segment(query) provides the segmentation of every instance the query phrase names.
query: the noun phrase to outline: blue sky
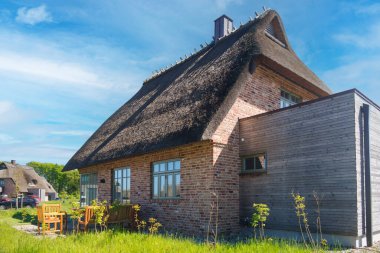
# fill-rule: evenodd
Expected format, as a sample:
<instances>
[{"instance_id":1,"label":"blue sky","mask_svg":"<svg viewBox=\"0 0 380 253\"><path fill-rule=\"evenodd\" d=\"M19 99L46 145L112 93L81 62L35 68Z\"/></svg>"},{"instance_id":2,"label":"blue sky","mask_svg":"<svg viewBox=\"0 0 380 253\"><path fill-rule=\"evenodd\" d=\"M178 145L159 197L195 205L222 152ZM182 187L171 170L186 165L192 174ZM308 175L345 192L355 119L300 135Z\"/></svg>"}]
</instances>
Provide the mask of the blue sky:
<instances>
[{"instance_id":1,"label":"blue sky","mask_svg":"<svg viewBox=\"0 0 380 253\"><path fill-rule=\"evenodd\" d=\"M211 41L213 33L213 20L223 14L230 16L238 27L240 22L245 23L255 11L262 12L262 5L276 10L281 14L290 43L301 59L336 92L356 87L380 104L379 80L380 66L380 4L375 1L283 0L262 1L244 0L141 1L111 0L104 1L86 0L7 1L1 0L0 8L0 160L15 159L22 164L32 160L64 164L98 127L106 119L141 87L143 81L155 70L174 63L179 57L190 53L202 43Z\"/></svg>"}]
</instances>

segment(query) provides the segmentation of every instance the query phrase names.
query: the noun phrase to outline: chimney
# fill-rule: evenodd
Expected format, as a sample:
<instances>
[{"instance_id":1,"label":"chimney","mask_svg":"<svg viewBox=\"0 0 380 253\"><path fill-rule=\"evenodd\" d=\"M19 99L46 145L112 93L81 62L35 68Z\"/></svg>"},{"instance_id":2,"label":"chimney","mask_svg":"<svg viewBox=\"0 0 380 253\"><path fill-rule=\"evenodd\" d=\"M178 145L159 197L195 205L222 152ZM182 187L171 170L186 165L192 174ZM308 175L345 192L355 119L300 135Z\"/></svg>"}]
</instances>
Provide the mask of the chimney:
<instances>
[{"instance_id":1,"label":"chimney","mask_svg":"<svg viewBox=\"0 0 380 253\"><path fill-rule=\"evenodd\" d=\"M11 160L11 164L15 165L16 164L16 160Z\"/></svg>"},{"instance_id":2,"label":"chimney","mask_svg":"<svg viewBox=\"0 0 380 253\"><path fill-rule=\"evenodd\" d=\"M226 15L222 15L222 16L215 20L214 41L216 42L221 38L228 35L229 34L233 31L233 20L227 16Z\"/></svg>"}]
</instances>

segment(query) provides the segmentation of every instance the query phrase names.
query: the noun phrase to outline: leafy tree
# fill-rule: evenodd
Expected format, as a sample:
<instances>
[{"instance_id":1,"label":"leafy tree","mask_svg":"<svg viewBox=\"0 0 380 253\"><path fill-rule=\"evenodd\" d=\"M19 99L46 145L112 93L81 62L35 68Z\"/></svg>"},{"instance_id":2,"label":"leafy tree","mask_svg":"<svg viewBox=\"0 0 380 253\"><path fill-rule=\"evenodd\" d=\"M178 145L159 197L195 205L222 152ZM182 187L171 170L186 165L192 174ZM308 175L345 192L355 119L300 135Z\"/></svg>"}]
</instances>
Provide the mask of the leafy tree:
<instances>
[{"instance_id":1,"label":"leafy tree","mask_svg":"<svg viewBox=\"0 0 380 253\"><path fill-rule=\"evenodd\" d=\"M64 166L56 164L50 163L44 163L32 161L32 162L27 163L27 165L34 168L37 173L41 176L45 177L49 183L53 186L56 191L60 193L65 192L70 195L79 195L79 171L75 170L67 172L61 172Z\"/></svg>"}]
</instances>

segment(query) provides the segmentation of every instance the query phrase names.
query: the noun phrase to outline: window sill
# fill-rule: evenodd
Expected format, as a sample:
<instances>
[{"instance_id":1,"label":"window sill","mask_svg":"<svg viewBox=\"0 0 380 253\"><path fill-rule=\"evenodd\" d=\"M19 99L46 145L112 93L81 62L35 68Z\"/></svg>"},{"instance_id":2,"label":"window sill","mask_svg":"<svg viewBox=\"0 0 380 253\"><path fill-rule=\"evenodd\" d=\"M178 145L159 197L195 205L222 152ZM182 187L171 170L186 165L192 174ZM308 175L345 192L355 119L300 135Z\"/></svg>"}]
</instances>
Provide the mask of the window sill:
<instances>
[{"instance_id":1,"label":"window sill","mask_svg":"<svg viewBox=\"0 0 380 253\"><path fill-rule=\"evenodd\" d=\"M179 197L175 198L153 198L152 197L151 202L178 202L182 199Z\"/></svg>"},{"instance_id":2,"label":"window sill","mask_svg":"<svg viewBox=\"0 0 380 253\"><path fill-rule=\"evenodd\" d=\"M260 171L242 171L238 174L242 176L245 175L250 175L257 176L267 174L267 170L264 170Z\"/></svg>"}]
</instances>

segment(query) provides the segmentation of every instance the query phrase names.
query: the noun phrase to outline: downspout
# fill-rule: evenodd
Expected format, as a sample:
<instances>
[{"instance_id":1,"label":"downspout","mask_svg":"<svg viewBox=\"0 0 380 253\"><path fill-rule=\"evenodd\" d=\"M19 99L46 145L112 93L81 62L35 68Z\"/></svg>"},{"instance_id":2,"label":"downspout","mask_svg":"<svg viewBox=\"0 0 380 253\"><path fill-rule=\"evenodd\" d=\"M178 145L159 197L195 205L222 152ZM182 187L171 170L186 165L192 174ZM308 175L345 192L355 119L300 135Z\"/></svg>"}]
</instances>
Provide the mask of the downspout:
<instances>
[{"instance_id":1,"label":"downspout","mask_svg":"<svg viewBox=\"0 0 380 253\"><path fill-rule=\"evenodd\" d=\"M369 104L363 104L362 108L364 128L364 156L365 162L364 166L365 172L365 210L366 220L365 218L366 224L366 234L367 246L370 247L373 245L372 222L372 206L371 175L370 158L371 160L370 153L370 149L369 116Z\"/></svg>"}]
</instances>

